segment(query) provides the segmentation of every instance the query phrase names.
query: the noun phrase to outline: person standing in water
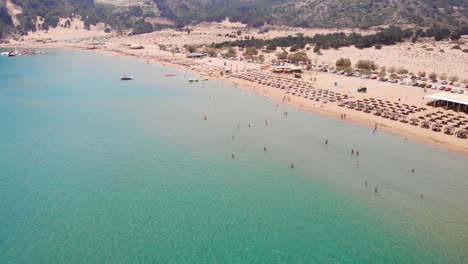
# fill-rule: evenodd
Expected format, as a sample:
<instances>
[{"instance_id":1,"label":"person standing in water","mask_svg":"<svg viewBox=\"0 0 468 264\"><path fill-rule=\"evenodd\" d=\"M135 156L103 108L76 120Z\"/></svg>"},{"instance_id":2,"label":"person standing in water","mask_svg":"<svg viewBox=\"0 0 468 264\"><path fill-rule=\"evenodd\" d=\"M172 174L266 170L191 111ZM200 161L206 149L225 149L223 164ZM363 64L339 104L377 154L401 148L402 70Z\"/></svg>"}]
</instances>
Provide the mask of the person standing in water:
<instances>
[{"instance_id":1,"label":"person standing in water","mask_svg":"<svg viewBox=\"0 0 468 264\"><path fill-rule=\"evenodd\" d=\"M326 145L328 145L328 139L326 139L325 144Z\"/></svg>"}]
</instances>

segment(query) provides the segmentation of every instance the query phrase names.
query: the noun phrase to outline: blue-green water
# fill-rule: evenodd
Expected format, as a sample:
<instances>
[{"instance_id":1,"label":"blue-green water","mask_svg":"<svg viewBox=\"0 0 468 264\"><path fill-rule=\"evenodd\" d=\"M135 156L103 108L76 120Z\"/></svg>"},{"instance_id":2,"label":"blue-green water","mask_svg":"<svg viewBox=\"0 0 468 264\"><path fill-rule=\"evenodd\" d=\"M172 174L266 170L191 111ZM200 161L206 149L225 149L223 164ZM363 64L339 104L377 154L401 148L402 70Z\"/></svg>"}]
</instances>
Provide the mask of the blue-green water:
<instances>
[{"instance_id":1,"label":"blue-green water","mask_svg":"<svg viewBox=\"0 0 468 264\"><path fill-rule=\"evenodd\" d=\"M212 81L188 85L187 79L197 77L184 72L156 65L149 66L135 59L119 58L95 53L60 51L49 55L0 59L0 263L466 263L468 254L468 158L464 156L381 133L373 134L370 129L295 110L222 82ZM121 75L133 75L136 81L120 82ZM360 151L359 157L349 155L352 148ZM164 77L164 73L178 73L177 77ZM288 169L291 162L297 169ZM379 194L373 193L378 184Z\"/></svg>"}]
</instances>

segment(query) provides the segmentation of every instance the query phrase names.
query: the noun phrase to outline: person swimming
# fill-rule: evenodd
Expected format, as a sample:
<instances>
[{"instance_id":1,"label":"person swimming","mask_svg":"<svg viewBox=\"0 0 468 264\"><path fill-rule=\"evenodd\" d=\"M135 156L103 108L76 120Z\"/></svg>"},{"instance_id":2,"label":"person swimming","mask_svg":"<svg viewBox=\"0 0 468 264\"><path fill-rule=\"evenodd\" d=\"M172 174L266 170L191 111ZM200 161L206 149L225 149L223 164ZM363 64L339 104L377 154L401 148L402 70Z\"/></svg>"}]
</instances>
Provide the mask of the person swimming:
<instances>
[{"instance_id":1,"label":"person swimming","mask_svg":"<svg viewBox=\"0 0 468 264\"><path fill-rule=\"evenodd\" d=\"M294 169L295 168L293 164L291 164L290 167L290 169Z\"/></svg>"}]
</instances>

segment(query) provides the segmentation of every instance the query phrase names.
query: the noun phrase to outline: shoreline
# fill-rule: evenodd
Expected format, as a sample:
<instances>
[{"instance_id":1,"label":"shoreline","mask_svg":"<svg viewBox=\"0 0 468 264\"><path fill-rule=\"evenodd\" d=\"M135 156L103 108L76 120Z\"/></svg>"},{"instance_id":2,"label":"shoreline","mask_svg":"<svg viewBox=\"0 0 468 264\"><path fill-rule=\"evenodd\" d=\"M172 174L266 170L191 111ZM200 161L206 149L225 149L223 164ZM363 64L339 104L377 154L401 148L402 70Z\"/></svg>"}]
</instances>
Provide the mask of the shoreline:
<instances>
[{"instance_id":1,"label":"shoreline","mask_svg":"<svg viewBox=\"0 0 468 264\"><path fill-rule=\"evenodd\" d=\"M404 140L410 139L425 144L429 144L440 149L457 153L463 155L468 155L468 144L465 146L454 144L450 142L437 139L433 137L403 129L385 124L385 122L381 122L357 116L345 107L342 112L321 106L317 107L309 104L307 105L297 100L289 101L283 101L277 93L271 93L275 88L241 79L228 75L220 76L215 74L208 77L210 78L236 85L238 88L246 90L268 98L277 103L287 105L301 111L318 114L348 123L372 129L374 124L378 124L378 130L400 137ZM96 48L97 49L88 49L82 46L68 45L61 43L54 43L57 45L24 45L22 46L0 45L0 48L25 48L58 49L99 52L105 54L116 56L133 58L155 64L167 66L201 76L205 75L193 68L198 65L189 66L154 58L155 57L144 58L145 54L134 54L130 52L126 52L121 50ZM340 115L344 113L347 115L346 119L339 119ZM196 60L185 59L186 62L195 62ZM173 57L179 59L181 57Z\"/></svg>"}]
</instances>

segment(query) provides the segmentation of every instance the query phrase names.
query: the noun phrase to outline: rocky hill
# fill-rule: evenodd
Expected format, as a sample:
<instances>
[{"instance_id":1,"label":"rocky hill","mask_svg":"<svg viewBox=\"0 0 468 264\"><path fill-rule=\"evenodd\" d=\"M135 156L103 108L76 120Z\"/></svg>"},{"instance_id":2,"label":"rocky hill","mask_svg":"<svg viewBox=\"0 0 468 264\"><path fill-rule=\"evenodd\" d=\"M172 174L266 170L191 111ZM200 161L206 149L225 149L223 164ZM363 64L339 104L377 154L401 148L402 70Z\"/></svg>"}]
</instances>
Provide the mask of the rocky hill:
<instances>
[{"instance_id":1,"label":"rocky hill","mask_svg":"<svg viewBox=\"0 0 468 264\"><path fill-rule=\"evenodd\" d=\"M468 0L462 0L336 0L238 0L234 1L228 0L153 0L161 11L161 16L174 20L177 24L182 25L204 21L220 21L227 17L234 21L239 21L253 26L257 26L266 23L281 25L309 27L332 28L341 28L345 27L360 28L393 24L402 25L409 24L423 26L433 26L434 24L442 26L457 26L468 21Z\"/></svg>"}]
</instances>

